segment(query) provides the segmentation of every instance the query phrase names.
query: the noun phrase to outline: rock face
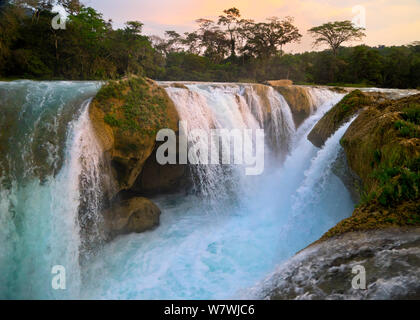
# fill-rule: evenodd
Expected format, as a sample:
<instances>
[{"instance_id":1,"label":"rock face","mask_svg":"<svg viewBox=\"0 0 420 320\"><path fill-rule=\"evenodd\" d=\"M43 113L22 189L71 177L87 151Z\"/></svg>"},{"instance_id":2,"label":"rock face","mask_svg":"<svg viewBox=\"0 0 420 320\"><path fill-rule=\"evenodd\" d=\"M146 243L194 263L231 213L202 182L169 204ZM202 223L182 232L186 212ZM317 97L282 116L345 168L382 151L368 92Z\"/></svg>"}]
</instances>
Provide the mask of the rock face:
<instances>
[{"instance_id":1,"label":"rock face","mask_svg":"<svg viewBox=\"0 0 420 320\"><path fill-rule=\"evenodd\" d=\"M159 208L151 201L146 198L140 197L135 197L130 199L119 202L104 213L105 226L108 237L112 238L118 235L124 234L144 232L158 226L161 212Z\"/></svg>"},{"instance_id":2,"label":"rock face","mask_svg":"<svg viewBox=\"0 0 420 320\"><path fill-rule=\"evenodd\" d=\"M327 139L341 126L351 119L358 111L367 106L374 104L375 99L372 97L365 94L359 90L354 90L343 98L341 101L325 114L308 135L308 139L317 147L322 147Z\"/></svg>"},{"instance_id":3,"label":"rock face","mask_svg":"<svg viewBox=\"0 0 420 320\"><path fill-rule=\"evenodd\" d=\"M349 192L352 199L355 203L359 203L361 199L361 194L363 190L363 185L362 181L359 176L352 171L349 166L346 157L345 153L343 149L341 149L331 169L334 174L341 180L346 187Z\"/></svg>"},{"instance_id":4,"label":"rock face","mask_svg":"<svg viewBox=\"0 0 420 320\"><path fill-rule=\"evenodd\" d=\"M367 107L352 123L341 140L350 169L363 181L363 188L361 192L362 200L353 213L351 217L342 221L324 235L322 239L351 231L378 229L400 226L415 226L420 225L420 115L420 94L393 101L389 100L374 107Z\"/></svg>"},{"instance_id":5,"label":"rock face","mask_svg":"<svg viewBox=\"0 0 420 320\"><path fill-rule=\"evenodd\" d=\"M274 300L283 299L420 299L420 228L410 228L406 229L393 229L365 232L355 232L346 234L306 248L282 265L270 276L248 292L246 298L253 299L270 299ZM366 281L366 290L354 289L352 285L353 278L360 272L352 273L354 266L361 266L365 269Z\"/></svg>"},{"instance_id":6,"label":"rock face","mask_svg":"<svg viewBox=\"0 0 420 320\"><path fill-rule=\"evenodd\" d=\"M291 110L294 120L296 127L298 127L305 119L311 115L313 107L311 98L309 96L306 88L297 86L273 84L274 89L278 91L284 97L288 104Z\"/></svg>"}]
</instances>

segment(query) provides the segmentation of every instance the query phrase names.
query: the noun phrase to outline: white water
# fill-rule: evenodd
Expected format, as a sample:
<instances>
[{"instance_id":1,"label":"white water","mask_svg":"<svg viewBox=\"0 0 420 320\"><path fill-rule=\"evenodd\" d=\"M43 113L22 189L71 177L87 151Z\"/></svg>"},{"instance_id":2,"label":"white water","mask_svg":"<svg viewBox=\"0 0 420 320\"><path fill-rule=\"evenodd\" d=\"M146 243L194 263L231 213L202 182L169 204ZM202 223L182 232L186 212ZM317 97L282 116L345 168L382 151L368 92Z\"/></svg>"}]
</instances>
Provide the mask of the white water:
<instances>
[{"instance_id":1,"label":"white water","mask_svg":"<svg viewBox=\"0 0 420 320\"><path fill-rule=\"evenodd\" d=\"M95 147L89 139L90 124L87 111L89 100L82 100L94 94L98 88L98 83L48 82L19 81L11 83L2 83L0 87L2 91L0 105L4 115L9 115L2 124L3 130L7 121L10 128L8 161L0 163L2 170L7 164L10 171L2 176L2 180L11 180L9 187L0 184L0 237L2 244L0 251L0 298L8 298L31 299L35 298L50 299L77 298L80 292L81 278L79 263L79 251L81 243L78 216L80 193L79 176L83 170L81 158L87 151L94 152ZM62 265L66 267L67 289L63 291L52 290L51 283L52 277L51 272L53 265ZM40 168L50 171L52 167L58 171L56 175L50 174L41 180L34 174ZM38 163L35 152L41 153L46 150L45 159ZM58 138L62 130L64 133L62 139ZM10 114L17 115L13 119ZM13 93L8 96L7 91ZM39 137L40 131L44 135ZM63 163L59 165L61 158Z\"/></svg>"},{"instance_id":2,"label":"white water","mask_svg":"<svg viewBox=\"0 0 420 320\"><path fill-rule=\"evenodd\" d=\"M8 298L112 298L116 299L215 298L236 298L241 290L251 286L271 272L278 264L321 236L324 232L351 213L353 206L348 193L340 181L331 173L330 168L339 150L339 132L330 139L322 150L316 149L305 137L321 116L342 97L323 89L310 89L314 102L314 114L295 130L289 107L281 95L267 87L261 92L251 85L190 84L187 89L167 88L178 109L182 120L186 120L195 127L207 130L211 128L265 128L267 136L265 172L260 176L245 176L242 168L201 167L197 172L199 178L195 183L200 195L174 195L154 199L162 210L160 227L151 232L121 236L103 247L80 268L79 253L81 247L80 224L77 218L82 197L87 196L88 208L84 216L89 224L97 222L101 196L99 175L101 163L84 104L75 113L67 128L66 143L62 146L64 162L55 176L49 173L43 184L33 178L23 181L18 180L11 188L3 188L0 193L1 225L0 239L6 244L0 251L0 296ZM51 289L51 266L58 264L66 266L68 290L62 292ZM58 83L49 86L48 90L63 90Z\"/></svg>"},{"instance_id":3,"label":"white water","mask_svg":"<svg viewBox=\"0 0 420 320\"><path fill-rule=\"evenodd\" d=\"M175 195L154 200L162 208L161 225L155 231L119 237L104 248L89 268L87 278L93 280L86 283L83 298L124 299L218 299L239 297L240 291L254 284L272 270L275 266L318 238L327 230L352 212L353 204L348 193L342 184L329 169L339 150L338 138L331 138L324 149L319 151L301 134L299 138L286 141L293 149L282 167L281 164L267 166L263 175L255 177L234 175L229 178L238 181L237 197L217 197L225 210L213 212L212 202L203 202L200 197ZM179 88L168 88L169 96L174 100L183 120L188 120L196 126L209 128L216 123L223 127L233 127L262 126L266 113L261 108L252 110L241 86L188 85L188 90ZM325 102L317 106L317 112L302 125L306 134L316 122L341 96L321 90L312 93ZM290 111L283 99L271 99L272 108L279 108L278 119L269 121L280 123L289 119ZM295 135L292 123L288 123L288 128L278 128L288 133L282 139ZM216 176L209 180L219 184L224 178ZM216 191L223 192L224 188L215 186ZM254 95L254 101L260 97Z\"/></svg>"}]
</instances>

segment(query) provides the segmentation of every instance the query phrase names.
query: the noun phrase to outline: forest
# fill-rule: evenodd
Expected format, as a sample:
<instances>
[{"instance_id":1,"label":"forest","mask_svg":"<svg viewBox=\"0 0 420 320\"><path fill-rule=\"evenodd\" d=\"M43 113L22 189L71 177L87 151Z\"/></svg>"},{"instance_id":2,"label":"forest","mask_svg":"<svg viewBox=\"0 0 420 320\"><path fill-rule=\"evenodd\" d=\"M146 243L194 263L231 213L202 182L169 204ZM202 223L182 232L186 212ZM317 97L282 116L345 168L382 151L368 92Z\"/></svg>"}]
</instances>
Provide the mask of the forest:
<instances>
[{"instance_id":1,"label":"forest","mask_svg":"<svg viewBox=\"0 0 420 320\"><path fill-rule=\"evenodd\" d=\"M328 22L320 26L315 26L309 30L299 30L292 17L279 18L271 17L262 22L242 18L240 10L236 8L225 9L216 20L198 19L196 31L181 34L174 30L167 30L164 37L143 35L143 23L139 21L128 21L123 28L114 29L111 20L106 21L101 13L77 0L0 0L0 79L91 80L117 79L130 74L139 74L157 80L211 81L228 82L261 82L278 79L289 79L299 84L314 84L368 86L395 88L420 88L420 41L401 46L384 46L370 47L365 45L345 46L346 41L363 40L364 29L353 26L350 21ZM284 46L289 43L299 43L303 32L313 35L315 48L325 43L329 48L324 50L292 54L283 51ZM57 13L52 10L56 1L63 6L68 14L64 29L54 29L51 22Z\"/></svg>"}]
</instances>

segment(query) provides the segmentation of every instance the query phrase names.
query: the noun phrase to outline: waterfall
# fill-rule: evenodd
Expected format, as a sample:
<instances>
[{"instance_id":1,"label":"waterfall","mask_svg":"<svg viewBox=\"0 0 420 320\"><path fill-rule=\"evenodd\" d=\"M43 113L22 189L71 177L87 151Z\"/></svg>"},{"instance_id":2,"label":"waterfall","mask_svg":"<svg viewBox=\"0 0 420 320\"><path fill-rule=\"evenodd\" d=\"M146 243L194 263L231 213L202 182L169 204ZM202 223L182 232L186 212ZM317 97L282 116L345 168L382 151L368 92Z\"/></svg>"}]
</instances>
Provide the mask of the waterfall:
<instances>
[{"instance_id":1,"label":"waterfall","mask_svg":"<svg viewBox=\"0 0 420 320\"><path fill-rule=\"evenodd\" d=\"M0 199L0 238L3 244L0 250L0 298L74 298L79 296L81 280L79 257L81 245L79 215L81 195L85 198L87 194L82 188L80 174L89 172L88 167L95 167L95 156L88 153L96 152L89 126L88 109L89 100L97 91L99 84L91 82L41 82L20 81L0 84L0 107L3 116L0 121L1 133L1 145L7 156L2 156L0 162L1 172ZM52 277L51 271L54 265L63 265L66 270L66 290L53 290L51 285ZM94 206L94 198L90 198L89 203ZM82 160L88 160L88 164Z\"/></svg>"},{"instance_id":2,"label":"waterfall","mask_svg":"<svg viewBox=\"0 0 420 320\"><path fill-rule=\"evenodd\" d=\"M235 298L242 288L250 287L269 273L280 263L319 237L328 229L351 213L353 204L347 191L339 179L331 173L330 166L339 149L338 138L330 139L322 151L316 148L305 138L312 127L342 96L325 89L307 88L313 105L311 116L296 129L290 109L284 97L270 87L254 84L187 83L183 84L162 83L175 104L181 118L190 127L208 132L212 129L265 129L265 169L261 175L246 176L242 165L194 165L196 194L162 196L152 200L162 209L160 227L150 232L120 236L109 243L103 243L101 210L107 169L89 119L88 106L101 84L94 82L43 82L19 81L8 83L0 82L0 152L0 242L0 298L28 298L63 299L86 298L141 299L146 298ZM57 264L66 268L66 290L53 290L51 269Z\"/></svg>"},{"instance_id":3,"label":"waterfall","mask_svg":"<svg viewBox=\"0 0 420 320\"><path fill-rule=\"evenodd\" d=\"M221 84L209 83L174 85L167 82L162 82L175 105L182 121L188 123L189 128L203 130L209 133L211 129L265 129L266 139L266 150L279 156L280 159L285 157L290 148L290 141L295 131L295 127L290 109L284 98L271 87L261 85L245 84ZM239 189L243 187L243 180L239 167L207 166L193 165L192 169L196 189L206 196L220 201L222 196L231 195L229 189ZM215 141L210 141L206 147L212 151L216 150ZM252 150L244 150L244 152L252 153ZM193 136L188 137L193 140Z\"/></svg>"},{"instance_id":4,"label":"waterfall","mask_svg":"<svg viewBox=\"0 0 420 320\"><path fill-rule=\"evenodd\" d=\"M272 124L273 132L287 132L281 138L291 151L283 151L284 161L279 161L270 140L266 141L272 160L260 176L246 176L239 170L233 173L237 188L232 190L237 196L228 195L229 204L223 203L224 210L209 213L202 196L196 194L159 197L154 200L162 210L160 226L152 232L122 236L103 248L87 270L86 279L93 279L84 283L83 298L120 299L217 299L241 297L241 291L253 285L264 277L283 261L318 238L331 227L352 213L353 203L343 184L329 169L340 147L337 139L329 140L327 150L318 150L305 137L316 123L342 96L324 89L314 89L312 93L318 104L314 105L314 113L296 131L292 124L289 109L282 98L268 88L260 88L255 85L229 84L177 84L163 83L179 111L181 119L204 130L214 128L258 128ZM218 176L216 172L202 172L211 175L205 183L214 182L214 192L224 192L225 177ZM270 108L278 108L277 120L270 119ZM319 188L319 192L311 192L307 185ZM274 96L269 99L261 91ZM286 128L275 127L288 123Z\"/></svg>"}]
</instances>

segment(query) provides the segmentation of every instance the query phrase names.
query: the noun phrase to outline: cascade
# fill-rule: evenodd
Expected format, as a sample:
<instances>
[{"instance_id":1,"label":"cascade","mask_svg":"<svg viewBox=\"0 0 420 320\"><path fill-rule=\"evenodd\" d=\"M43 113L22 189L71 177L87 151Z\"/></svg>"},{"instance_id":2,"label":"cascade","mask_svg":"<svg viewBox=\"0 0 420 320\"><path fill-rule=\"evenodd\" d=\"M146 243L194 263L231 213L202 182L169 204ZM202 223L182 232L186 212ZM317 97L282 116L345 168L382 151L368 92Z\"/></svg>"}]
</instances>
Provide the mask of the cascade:
<instances>
[{"instance_id":1,"label":"cascade","mask_svg":"<svg viewBox=\"0 0 420 320\"><path fill-rule=\"evenodd\" d=\"M137 299L146 298L236 298L240 292L261 280L279 264L310 243L316 240L327 230L352 212L353 204L346 189L330 168L340 147L338 141L343 127L319 151L305 137L315 124L342 96L325 89L307 88L313 103L313 113L301 126L295 127L290 109L283 96L270 87L252 84L187 83L180 85L162 83L176 107L182 120L188 122L189 127L209 131L213 129L265 129L265 169L260 176L246 176L241 166L199 166L194 167L196 194L160 196L154 200L162 211L160 227L150 232L120 236L110 242L96 246L90 245L103 240L100 231L105 165L88 116L89 103L101 84L96 82L45 82L18 81L0 83L0 149L2 153L0 163L0 298L89 298ZM62 264L66 269L67 290L59 291L51 289L51 268Z\"/></svg>"}]
</instances>

